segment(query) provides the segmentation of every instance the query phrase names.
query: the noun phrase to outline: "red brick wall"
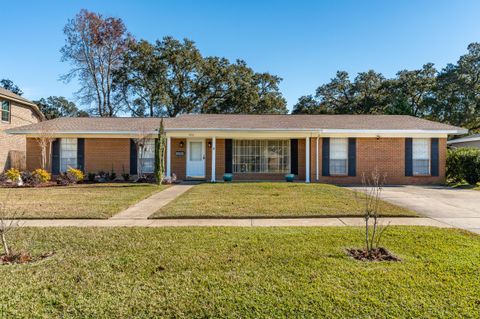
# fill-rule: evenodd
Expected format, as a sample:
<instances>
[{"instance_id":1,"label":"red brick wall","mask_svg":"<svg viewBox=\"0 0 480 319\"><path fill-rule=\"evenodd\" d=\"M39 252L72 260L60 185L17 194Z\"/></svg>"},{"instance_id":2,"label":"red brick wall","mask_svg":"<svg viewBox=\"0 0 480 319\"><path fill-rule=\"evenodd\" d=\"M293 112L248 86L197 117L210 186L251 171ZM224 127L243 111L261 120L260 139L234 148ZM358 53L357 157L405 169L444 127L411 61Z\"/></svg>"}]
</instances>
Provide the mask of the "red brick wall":
<instances>
[{"instance_id":1,"label":"red brick wall","mask_svg":"<svg viewBox=\"0 0 480 319\"><path fill-rule=\"evenodd\" d=\"M225 172L225 139L216 139L216 154L215 158L216 162L216 167L215 174L216 180L222 180ZM208 147L208 144L212 142L212 139L207 139L206 142L206 179L211 180L212 171L211 170L213 149Z\"/></svg>"},{"instance_id":2,"label":"red brick wall","mask_svg":"<svg viewBox=\"0 0 480 319\"><path fill-rule=\"evenodd\" d=\"M319 178L318 182L338 184L357 184L361 183L362 173L368 175L377 168L379 172L386 175L386 184L439 184L445 182L446 146L446 139L439 139L439 176L405 176L405 138L357 138L356 152L357 166L356 170L357 176L322 176L322 140L320 137L319 142ZM315 157L316 137L311 142L311 181L316 182L316 168Z\"/></svg>"},{"instance_id":3,"label":"red brick wall","mask_svg":"<svg viewBox=\"0 0 480 319\"><path fill-rule=\"evenodd\" d=\"M405 138L357 138L357 176L322 176L322 140L320 137L318 145L318 163L319 177L318 182L338 184L360 184L362 173L369 174L376 168L382 173L386 174L386 184L439 184L445 182L446 143L446 139L439 139L439 168L440 176L436 177L404 176L405 167L404 158ZM117 173L122 173L122 166L129 172L130 139L87 139L85 141L85 167L87 172L110 171L113 163L114 169ZM178 179L182 180L186 178L186 139L175 139L171 140L171 172L176 174ZM27 169L32 170L40 167L40 150L37 143L34 139L28 138L26 143L27 147L26 158ZM222 180L225 169L225 139L217 139L216 156L216 180ZM284 174L246 173L238 173L234 175L234 180L284 180ZM298 167L299 171L298 180L305 180L305 156L306 152L305 145L305 139L298 139ZM310 182L316 182L316 138L310 138ZM206 140L206 179L211 180L211 163L212 149L207 146L210 140ZM177 151L185 152L183 156L176 156ZM183 147L180 147L180 142L183 142Z\"/></svg>"},{"instance_id":4,"label":"red brick wall","mask_svg":"<svg viewBox=\"0 0 480 319\"><path fill-rule=\"evenodd\" d=\"M100 171L110 172L112 169L118 176L124 172L129 173L130 169L130 139L122 138L85 138L85 172L89 172L96 173Z\"/></svg>"},{"instance_id":5,"label":"red brick wall","mask_svg":"<svg viewBox=\"0 0 480 319\"><path fill-rule=\"evenodd\" d=\"M184 180L186 177L186 147L187 149L186 139L171 138L171 173L176 175L178 180ZM177 150L179 152L183 152L183 155L179 156L176 155ZM180 143L183 143L183 147L181 147Z\"/></svg>"}]
</instances>

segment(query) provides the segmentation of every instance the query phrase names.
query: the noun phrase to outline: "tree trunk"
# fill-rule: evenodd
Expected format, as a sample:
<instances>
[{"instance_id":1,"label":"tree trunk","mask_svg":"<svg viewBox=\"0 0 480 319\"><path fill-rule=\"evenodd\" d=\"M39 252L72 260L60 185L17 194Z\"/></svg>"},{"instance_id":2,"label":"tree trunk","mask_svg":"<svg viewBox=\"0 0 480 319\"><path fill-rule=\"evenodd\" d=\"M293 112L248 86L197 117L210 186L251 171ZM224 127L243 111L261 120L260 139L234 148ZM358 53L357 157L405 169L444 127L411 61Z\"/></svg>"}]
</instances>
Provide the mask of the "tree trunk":
<instances>
[{"instance_id":1,"label":"tree trunk","mask_svg":"<svg viewBox=\"0 0 480 319\"><path fill-rule=\"evenodd\" d=\"M3 247L5 254L5 255L10 256L10 250L7 243L6 239L5 234L6 233L2 232L1 237Z\"/></svg>"}]
</instances>

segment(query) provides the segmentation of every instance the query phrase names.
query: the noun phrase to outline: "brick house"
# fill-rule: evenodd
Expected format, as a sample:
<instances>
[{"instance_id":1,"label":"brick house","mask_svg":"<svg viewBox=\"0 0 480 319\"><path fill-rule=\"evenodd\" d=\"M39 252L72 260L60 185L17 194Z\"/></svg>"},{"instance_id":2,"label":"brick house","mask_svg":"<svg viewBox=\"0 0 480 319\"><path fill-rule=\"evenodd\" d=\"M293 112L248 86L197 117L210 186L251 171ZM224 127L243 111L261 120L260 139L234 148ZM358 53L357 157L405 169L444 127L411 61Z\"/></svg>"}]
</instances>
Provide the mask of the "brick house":
<instances>
[{"instance_id":1,"label":"brick house","mask_svg":"<svg viewBox=\"0 0 480 319\"><path fill-rule=\"evenodd\" d=\"M235 180L283 180L285 174L292 173L298 181L344 184L360 183L362 173L369 173L376 168L387 175L387 184L439 184L445 181L446 142L448 135L465 134L466 130L461 128L408 116L389 115L185 115L164 119L167 141L167 154L166 159L167 175L175 174L179 180L200 179L211 181L221 181L224 173L232 173ZM54 174L65 170L69 166L80 168L86 172L107 171L136 173L140 160L146 173L153 172L154 154L154 141L160 120L156 118L61 118L8 130L11 134L27 136L27 169L34 169L40 166L40 149L33 139L43 130L54 132L57 139L53 144L51 169ZM134 142L141 132L150 138L145 145L145 155L140 159Z\"/></svg>"},{"instance_id":2,"label":"brick house","mask_svg":"<svg viewBox=\"0 0 480 319\"><path fill-rule=\"evenodd\" d=\"M0 172L10 168L10 167L25 168L26 141L24 136L17 136L9 135L4 131L17 127L40 122L45 118L37 106L32 102L20 96L0 87L0 105L1 109L0 128Z\"/></svg>"}]
</instances>

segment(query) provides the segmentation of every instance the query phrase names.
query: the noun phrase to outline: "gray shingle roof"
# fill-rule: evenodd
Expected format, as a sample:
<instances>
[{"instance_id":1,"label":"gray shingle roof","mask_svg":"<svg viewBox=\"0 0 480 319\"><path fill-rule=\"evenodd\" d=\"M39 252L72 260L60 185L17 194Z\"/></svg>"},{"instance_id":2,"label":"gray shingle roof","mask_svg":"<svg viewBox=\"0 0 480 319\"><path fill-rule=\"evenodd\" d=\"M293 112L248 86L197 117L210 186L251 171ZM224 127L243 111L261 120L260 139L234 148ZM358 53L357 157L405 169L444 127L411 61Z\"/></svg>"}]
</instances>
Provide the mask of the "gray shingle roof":
<instances>
[{"instance_id":1,"label":"gray shingle roof","mask_svg":"<svg viewBox=\"0 0 480 319\"><path fill-rule=\"evenodd\" d=\"M459 131L466 132L462 128L409 116L395 115L250 115L228 114L200 114L198 115L182 115L175 118L165 118L164 123L166 130L212 130L216 129L223 130L334 130L415 130L438 131ZM155 131L159 125L159 118L130 118L120 117L118 118L61 118L21 127L10 130L11 133L30 133L47 130L51 132L91 132L102 133L146 131Z\"/></svg>"},{"instance_id":2,"label":"gray shingle roof","mask_svg":"<svg viewBox=\"0 0 480 319\"><path fill-rule=\"evenodd\" d=\"M38 115L43 119L45 118L43 114L35 103L25 98L10 91L0 87L0 98L3 97L12 100L16 101L27 106L31 107L37 115Z\"/></svg>"}]
</instances>

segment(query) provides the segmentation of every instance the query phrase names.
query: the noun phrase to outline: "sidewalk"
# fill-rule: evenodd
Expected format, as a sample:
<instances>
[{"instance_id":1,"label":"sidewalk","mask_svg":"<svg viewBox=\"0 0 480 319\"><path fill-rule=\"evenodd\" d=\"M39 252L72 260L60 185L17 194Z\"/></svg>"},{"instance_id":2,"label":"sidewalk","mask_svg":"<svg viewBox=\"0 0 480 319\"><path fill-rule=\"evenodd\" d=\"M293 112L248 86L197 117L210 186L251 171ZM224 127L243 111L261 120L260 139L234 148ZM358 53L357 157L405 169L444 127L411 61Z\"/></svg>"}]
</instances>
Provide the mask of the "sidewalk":
<instances>
[{"instance_id":1,"label":"sidewalk","mask_svg":"<svg viewBox=\"0 0 480 319\"><path fill-rule=\"evenodd\" d=\"M123 219L131 220L142 219L146 220L149 216L153 214L161 208L166 205L172 201L176 198L184 193L194 186L194 184L180 184L178 185L174 185L151 196L137 203L123 211L111 217L110 220L125 220Z\"/></svg>"},{"instance_id":2,"label":"sidewalk","mask_svg":"<svg viewBox=\"0 0 480 319\"><path fill-rule=\"evenodd\" d=\"M50 219L40 220L19 220L20 227L180 227L184 226L193 227L224 226L243 227L287 227L310 226L320 227L331 226L337 226L341 227L350 226L363 226L365 221L361 218L259 218L229 219L222 218L218 219L109 219L105 220L95 219L60 219L54 220ZM450 224L429 218L400 217L398 218L381 218L381 224L384 225L390 223L390 225L423 226L428 226L444 228L452 228Z\"/></svg>"}]
</instances>

